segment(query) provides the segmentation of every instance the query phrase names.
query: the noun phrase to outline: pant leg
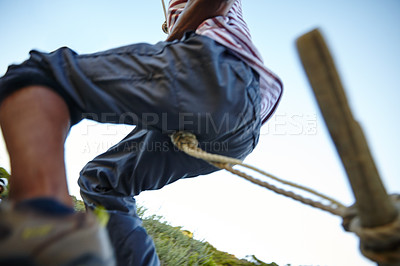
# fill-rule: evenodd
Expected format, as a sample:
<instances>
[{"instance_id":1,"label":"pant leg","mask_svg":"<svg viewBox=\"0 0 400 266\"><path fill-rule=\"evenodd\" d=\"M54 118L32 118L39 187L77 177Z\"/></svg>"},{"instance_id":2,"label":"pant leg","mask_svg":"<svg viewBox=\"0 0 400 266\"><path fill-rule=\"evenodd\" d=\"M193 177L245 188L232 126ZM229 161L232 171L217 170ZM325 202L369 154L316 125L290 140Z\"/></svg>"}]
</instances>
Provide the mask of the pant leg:
<instances>
[{"instance_id":1,"label":"pant leg","mask_svg":"<svg viewBox=\"0 0 400 266\"><path fill-rule=\"evenodd\" d=\"M134 196L139 195L142 191L159 189L168 184L182 178L186 178L208 173L216 170L211 165L201 160L195 159L177 150L171 142L168 135L156 130L150 130L135 128L128 136L106 152L98 156L86 165L81 172L79 183L82 195L85 199L87 204L101 205L107 209L130 215L135 215L134 202L129 199Z\"/></svg>"},{"instance_id":2,"label":"pant leg","mask_svg":"<svg viewBox=\"0 0 400 266\"><path fill-rule=\"evenodd\" d=\"M180 178L195 174L194 168L198 174L211 166L199 160L193 160L197 167L190 162L194 169L174 167L181 163L185 163L186 157L183 153L176 151L169 140L167 135L155 130L142 130L136 129L114 147L87 164L81 172L79 182L82 198L89 207L104 206L110 213L110 220L107 226L110 238L116 253L118 265L158 265L158 259L153 241L147 234L137 214L134 196L139 194L143 190L159 188Z\"/></svg>"},{"instance_id":3,"label":"pant leg","mask_svg":"<svg viewBox=\"0 0 400 266\"><path fill-rule=\"evenodd\" d=\"M114 212L110 214L110 218L107 227L110 239L115 252L117 264L119 266L158 266L160 263L153 240L147 233L145 229L143 228L141 220L136 216L131 216Z\"/></svg>"},{"instance_id":4,"label":"pant leg","mask_svg":"<svg viewBox=\"0 0 400 266\"><path fill-rule=\"evenodd\" d=\"M133 195L139 195L141 191L161 188L166 185L180 179L210 173L216 170L213 166L203 161L191 157L176 149L171 142L168 135L158 130L150 130L135 128L126 138L110 149L87 164L82 171L79 181L82 197L89 206L105 206L111 213L111 219L108 225L109 232L117 257L118 262L122 265L157 265L157 257L152 240L147 236L136 213L136 207ZM199 142L203 149L211 152L243 159L252 151L258 140L260 121L257 114L259 109L258 104L257 82L255 79L248 89L247 100L255 103L252 107L244 110L241 116L250 118L250 120L238 117L238 127L211 140ZM135 264L128 264L134 260Z\"/></svg>"},{"instance_id":5,"label":"pant leg","mask_svg":"<svg viewBox=\"0 0 400 266\"><path fill-rule=\"evenodd\" d=\"M179 179L192 177L213 172L215 168L206 162L191 157L173 147L168 135L156 130L144 130L136 129L114 147L87 164L82 171L79 180L82 198L88 206L104 206L111 214L110 221L107 226L110 238L114 247L119 265L158 265L158 260L153 241L146 233L137 215L134 196L145 190L158 189ZM240 158L244 158L247 154L251 152L258 139L253 136L253 132L257 132L257 123L252 123L228 137L222 137L211 142L201 142L203 148L211 148L216 152ZM227 146L220 147L221 143Z\"/></svg>"}]
</instances>

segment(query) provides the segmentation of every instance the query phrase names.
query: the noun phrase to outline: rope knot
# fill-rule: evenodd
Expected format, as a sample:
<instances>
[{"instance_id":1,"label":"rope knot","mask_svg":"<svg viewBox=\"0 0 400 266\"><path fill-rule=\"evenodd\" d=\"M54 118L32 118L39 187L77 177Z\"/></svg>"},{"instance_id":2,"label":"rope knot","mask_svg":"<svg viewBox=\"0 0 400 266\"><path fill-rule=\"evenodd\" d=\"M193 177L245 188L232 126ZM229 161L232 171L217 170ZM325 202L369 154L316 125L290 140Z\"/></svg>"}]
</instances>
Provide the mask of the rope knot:
<instances>
[{"instance_id":1,"label":"rope knot","mask_svg":"<svg viewBox=\"0 0 400 266\"><path fill-rule=\"evenodd\" d=\"M389 224L377 227L369 228L362 227L361 222L357 214L357 209L354 205L348 208L344 217L343 226L345 230L355 233L360 239L360 249L364 256L376 262L391 265L399 265L400 261L400 194L396 194L390 196L390 197L398 211L399 214L395 220Z\"/></svg>"},{"instance_id":2,"label":"rope knot","mask_svg":"<svg viewBox=\"0 0 400 266\"><path fill-rule=\"evenodd\" d=\"M197 148L199 144L197 139L195 135L191 133L183 131L180 131L176 132L170 136L171 138L172 143L180 150L185 150L188 148L193 149L197 149Z\"/></svg>"},{"instance_id":3,"label":"rope knot","mask_svg":"<svg viewBox=\"0 0 400 266\"><path fill-rule=\"evenodd\" d=\"M162 25L162 29L165 34L169 34L168 25L167 26L167 21L165 21Z\"/></svg>"}]
</instances>

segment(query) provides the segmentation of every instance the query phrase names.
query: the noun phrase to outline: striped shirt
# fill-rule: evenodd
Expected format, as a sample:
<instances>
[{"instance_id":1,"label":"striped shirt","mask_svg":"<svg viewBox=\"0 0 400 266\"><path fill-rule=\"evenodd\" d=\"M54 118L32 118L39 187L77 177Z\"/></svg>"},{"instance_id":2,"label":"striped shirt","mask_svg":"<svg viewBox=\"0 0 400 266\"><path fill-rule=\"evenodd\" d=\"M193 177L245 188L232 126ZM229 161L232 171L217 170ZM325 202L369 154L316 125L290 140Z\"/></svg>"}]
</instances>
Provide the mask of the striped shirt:
<instances>
[{"instance_id":1,"label":"striped shirt","mask_svg":"<svg viewBox=\"0 0 400 266\"><path fill-rule=\"evenodd\" d=\"M245 62L256 71L257 71L260 77L261 107L261 117L262 123L265 123L269 117L273 114L281 97L283 86L279 78L266 67L260 54L252 42L250 32L246 23L243 18L241 0L236 0L232 7L226 16L219 16L205 20L196 30L197 34L206 36L223 45L235 53L239 58ZM167 24L170 33L179 16L182 12L188 0L170 0L169 4Z\"/></svg>"}]
</instances>

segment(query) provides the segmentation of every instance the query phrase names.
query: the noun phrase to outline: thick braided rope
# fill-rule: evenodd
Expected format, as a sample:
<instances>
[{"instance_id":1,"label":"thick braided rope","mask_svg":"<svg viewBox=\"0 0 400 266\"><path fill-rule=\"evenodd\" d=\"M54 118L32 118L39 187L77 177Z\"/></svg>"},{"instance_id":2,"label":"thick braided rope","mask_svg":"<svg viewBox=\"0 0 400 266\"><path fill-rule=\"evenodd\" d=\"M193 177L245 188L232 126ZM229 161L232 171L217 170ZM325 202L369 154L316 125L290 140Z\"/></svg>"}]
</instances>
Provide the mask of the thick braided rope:
<instances>
[{"instance_id":1,"label":"thick braided rope","mask_svg":"<svg viewBox=\"0 0 400 266\"><path fill-rule=\"evenodd\" d=\"M356 216L349 222L349 231L354 232L360 239L361 244L360 247L362 254L372 260L381 263L393 265L400 265L400 215L398 215L396 219L392 222L383 226L368 228L362 227L360 219ZM400 195L391 195L391 199L400 214Z\"/></svg>"},{"instance_id":2,"label":"thick braided rope","mask_svg":"<svg viewBox=\"0 0 400 266\"><path fill-rule=\"evenodd\" d=\"M172 142L177 148L191 156L200 159L202 159L221 169L224 169L245 179L253 183L268 189L276 193L293 199L302 203L328 212L342 217L346 206L331 198L306 187L287 181L283 180L263 171L249 165L245 164L240 160L220 155L212 154L205 152L198 147L198 142L194 134L183 132L176 132L171 137ZM263 181L257 179L243 172L232 168L232 165L239 165L255 171L276 181L289 186L305 191L326 201L330 204L326 205L318 201L306 198L293 192L282 189Z\"/></svg>"}]
</instances>

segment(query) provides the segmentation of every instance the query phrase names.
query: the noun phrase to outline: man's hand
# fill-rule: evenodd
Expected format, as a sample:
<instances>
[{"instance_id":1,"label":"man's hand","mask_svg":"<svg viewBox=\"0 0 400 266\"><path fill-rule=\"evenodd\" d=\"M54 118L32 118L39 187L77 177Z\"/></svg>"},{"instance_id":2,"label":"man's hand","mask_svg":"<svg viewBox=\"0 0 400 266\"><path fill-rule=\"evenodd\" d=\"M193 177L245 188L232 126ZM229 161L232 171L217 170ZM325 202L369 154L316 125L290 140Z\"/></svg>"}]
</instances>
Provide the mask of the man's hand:
<instances>
[{"instance_id":1,"label":"man's hand","mask_svg":"<svg viewBox=\"0 0 400 266\"><path fill-rule=\"evenodd\" d=\"M196 30L199 25L207 19L218 16L225 16L228 12L236 0L189 0L182 13L172 29L171 33L167 39L167 41L172 41L176 39L180 39L186 31L192 31Z\"/></svg>"}]
</instances>

